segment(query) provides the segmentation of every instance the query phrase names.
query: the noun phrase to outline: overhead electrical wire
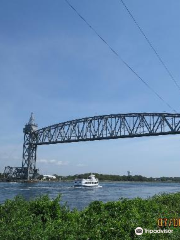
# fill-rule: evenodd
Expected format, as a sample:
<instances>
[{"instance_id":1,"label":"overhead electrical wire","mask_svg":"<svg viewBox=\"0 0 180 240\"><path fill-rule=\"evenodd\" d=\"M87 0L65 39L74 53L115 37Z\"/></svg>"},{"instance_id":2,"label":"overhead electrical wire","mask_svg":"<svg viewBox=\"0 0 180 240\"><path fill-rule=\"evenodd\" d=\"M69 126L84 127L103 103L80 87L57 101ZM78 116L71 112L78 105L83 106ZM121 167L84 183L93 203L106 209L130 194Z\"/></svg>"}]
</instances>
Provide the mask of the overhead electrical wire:
<instances>
[{"instance_id":1,"label":"overhead electrical wire","mask_svg":"<svg viewBox=\"0 0 180 240\"><path fill-rule=\"evenodd\" d=\"M70 7L75 11L78 16L87 24L89 28L91 28L94 33L102 40L115 55L126 65L129 70L135 74L138 79L158 97L162 102L166 104L169 108L175 112L176 112L176 110L158 94L145 80L140 77L138 73L134 70L133 69L117 52L102 38L99 34L87 21L74 7L70 4L68 0L65 0L66 2L69 6Z\"/></svg>"},{"instance_id":2,"label":"overhead electrical wire","mask_svg":"<svg viewBox=\"0 0 180 240\"><path fill-rule=\"evenodd\" d=\"M124 7L127 11L129 15L132 19L135 24L141 33L142 34L149 45L150 47L153 51L157 57L158 59L161 63L165 69L171 79L174 83L180 92L180 87L178 83L175 79L170 71L163 60L162 59L158 52L157 51L153 46L151 42L142 29L135 18L132 14L128 7L127 6L124 2L123 0L120 0Z\"/></svg>"}]
</instances>

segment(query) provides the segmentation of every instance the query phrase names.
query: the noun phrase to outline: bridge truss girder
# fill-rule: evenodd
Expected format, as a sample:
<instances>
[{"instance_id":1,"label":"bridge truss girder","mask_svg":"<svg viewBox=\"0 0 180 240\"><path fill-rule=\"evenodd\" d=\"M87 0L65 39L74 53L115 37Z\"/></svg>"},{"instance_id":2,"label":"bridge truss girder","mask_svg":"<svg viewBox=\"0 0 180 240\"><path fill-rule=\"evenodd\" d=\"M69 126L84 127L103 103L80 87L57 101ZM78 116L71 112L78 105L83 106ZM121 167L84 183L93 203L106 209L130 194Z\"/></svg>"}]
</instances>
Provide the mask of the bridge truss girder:
<instances>
[{"instance_id":1,"label":"bridge truss girder","mask_svg":"<svg viewBox=\"0 0 180 240\"><path fill-rule=\"evenodd\" d=\"M23 168L21 167L13 167L7 166L6 168L5 166L4 174L4 178L8 179L6 180L19 179L24 179L25 174L24 170L26 171L26 169L21 169Z\"/></svg>"},{"instance_id":2,"label":"bridge truss girder","mask_svg":"<svg viewBox=\"0 0 180 240\"><path fill-rule=\"evenodd\" d=\"M129 138L147 136L152 136L174 134L180 134L180 114L160 113L132 113L130 114L117 114L111 115L97 116L86 118L79 119L62 123L57 124L47 127L35 131L36 137L34 137L34 144L38 145L75 142L84 141L89 141L110 139L125 138Z\"/></svg>"}]
</instances>

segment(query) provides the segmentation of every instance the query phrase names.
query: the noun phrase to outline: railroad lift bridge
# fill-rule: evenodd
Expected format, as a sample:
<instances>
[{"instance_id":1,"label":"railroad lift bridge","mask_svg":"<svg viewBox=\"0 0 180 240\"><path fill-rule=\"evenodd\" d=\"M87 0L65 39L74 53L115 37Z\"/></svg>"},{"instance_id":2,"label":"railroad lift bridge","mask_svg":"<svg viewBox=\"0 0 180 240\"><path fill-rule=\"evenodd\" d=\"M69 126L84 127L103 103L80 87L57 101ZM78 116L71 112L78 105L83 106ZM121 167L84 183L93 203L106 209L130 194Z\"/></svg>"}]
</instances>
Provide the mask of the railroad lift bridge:
<instances>
[{"instance_id":1,"label":"railroad lift bridge","mask_svg":"<svg viewBox=\"0 0 180 240\"><path fill-rule=\"evenodd\" d=\"M4 171L4 175L7 180L30 180L35 179L39 176L38 170L36 167L36 161L37 145L45 145L61 143L67 143L87 141L103 140L125 138L130 138L148 136L154 136L176 134L180 134L180 114L164 113L139 113L117 114L105 115L89 117L74 120L60 123L39 129L37 124L36 124L32 113L28 123L25 126L23 130L24 134L23 154L22 165L21 167L13 167L7 166Z\"/></svg>"}]
</instances>

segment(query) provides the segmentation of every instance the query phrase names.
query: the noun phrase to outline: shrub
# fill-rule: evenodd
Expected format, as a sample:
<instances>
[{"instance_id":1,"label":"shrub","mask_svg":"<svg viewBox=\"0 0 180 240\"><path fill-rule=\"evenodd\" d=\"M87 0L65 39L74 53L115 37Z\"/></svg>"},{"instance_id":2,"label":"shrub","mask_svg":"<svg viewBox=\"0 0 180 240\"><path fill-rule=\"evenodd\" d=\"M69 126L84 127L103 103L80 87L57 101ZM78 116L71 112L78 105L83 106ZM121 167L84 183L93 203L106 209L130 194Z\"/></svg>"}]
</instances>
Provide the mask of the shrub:
<instances>
[{"instance_id":1,"label":"shrub","mask_svg":"<svg viewBox=\"0 0 180 240\"><path fill-rule=\"evenodd\" d=\"M33 200L27 201L23 198L19 196L12 200L8 200L3 204L0 205L0 240L32 240L30 239L39 240L77 240L98 240L102 239L107 240L115 239L119 240L142 239L179 239L180 233L180 227L167 226L167 229L173 229L173 234L144 234L140 236L135 235L135 228L140 227L153 230L158 228L157 222L158 218L178 218L180 213L180 193L176 193L174 194L168 194L158 195L145 200L139 198L131 199L133 200L124 199L114 202L110 202L104 203L100 201L92 202L88 207L81 211L75 209L71 210L65 205L60 205L60 196L52 200L47 196L42 196Z\"/></svg>"}]
</instances>

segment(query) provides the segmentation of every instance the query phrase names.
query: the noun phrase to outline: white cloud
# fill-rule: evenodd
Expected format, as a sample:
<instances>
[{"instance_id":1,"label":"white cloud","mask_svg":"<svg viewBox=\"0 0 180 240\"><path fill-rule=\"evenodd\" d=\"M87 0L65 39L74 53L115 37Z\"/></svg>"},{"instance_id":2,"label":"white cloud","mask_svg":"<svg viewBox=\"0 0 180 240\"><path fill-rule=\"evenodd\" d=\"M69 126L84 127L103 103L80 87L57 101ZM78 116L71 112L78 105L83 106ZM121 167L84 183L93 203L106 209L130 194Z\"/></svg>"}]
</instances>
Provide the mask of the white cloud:
<instances>
[{"instance_id":1,"label":"white cloud","mask_svg":"<svg viewBox=\"0 0 180 240\"><path fill-rule=\"evenodd\" d=\"M75 166L79 167L86 167L88 165L80 163Z\"/></svg>"},{"instance_id":2,"label":"white cloud","mask_svg":"<svg viewBox=\"0 0 180 240\"><path fill-rule=\"evenodd\" d=\"M67 165L70 164L66 161L62 162L64 161L57 161L56 164L59 165Z\"/></svg>"},{"instance_id":3,"label":"white cloud","mask_svg":"<svg viewBox=\"0 0 180 240\"><path fill-rule=\"evenodd\" d=\"M48 161L51 163L56 163L57 161L53 159Z\"/></svg>"},{"instance_id":4,"label":"white cloud","mask_svg":"<svg viewBox=\"0 0 180 240\"><path fill-rule=\"evenodd\" d=\"M48 160L46 159L38 159L37 162L44 163L48 163Z\"/></svg>"},{"instance_id":5,"label":"white cloud","mask_svg":"<svg viewBox=\"0 0 180 240\"><path fill-rule=\"evenodd\" d=\"M69 164L69 162L67 161L60 161L53 159L48 160L50 159L38 159L37 162L42 163L50 164L59 165L63 166L64 164L64 166Z\"/></svg>"}]
</instances>

